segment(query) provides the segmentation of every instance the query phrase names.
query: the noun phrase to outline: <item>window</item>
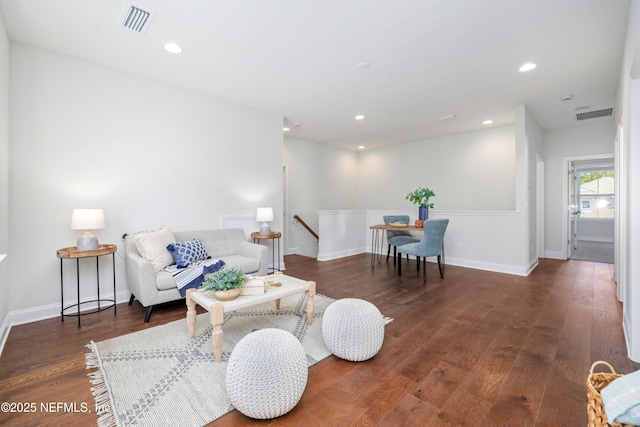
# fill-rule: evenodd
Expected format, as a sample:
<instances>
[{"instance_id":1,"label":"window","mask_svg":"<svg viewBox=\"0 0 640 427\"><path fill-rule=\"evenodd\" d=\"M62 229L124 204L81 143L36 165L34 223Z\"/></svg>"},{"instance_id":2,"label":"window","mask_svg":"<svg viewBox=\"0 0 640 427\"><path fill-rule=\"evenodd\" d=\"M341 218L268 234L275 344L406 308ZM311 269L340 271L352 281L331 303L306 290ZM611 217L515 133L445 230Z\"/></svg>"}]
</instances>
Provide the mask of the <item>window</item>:
<instances>
[{"instance_id":1,"label":"window","mask_svg":"<svg viewBox=\"0 0 640 427\"><path fill-rule=\"evenodd\" d=\"M614 170L581 171L579 173L580 187L579 192L581 211L581 217L586 218L614 218L615 211L614 208Z\"/></svg>"}]
</instances>

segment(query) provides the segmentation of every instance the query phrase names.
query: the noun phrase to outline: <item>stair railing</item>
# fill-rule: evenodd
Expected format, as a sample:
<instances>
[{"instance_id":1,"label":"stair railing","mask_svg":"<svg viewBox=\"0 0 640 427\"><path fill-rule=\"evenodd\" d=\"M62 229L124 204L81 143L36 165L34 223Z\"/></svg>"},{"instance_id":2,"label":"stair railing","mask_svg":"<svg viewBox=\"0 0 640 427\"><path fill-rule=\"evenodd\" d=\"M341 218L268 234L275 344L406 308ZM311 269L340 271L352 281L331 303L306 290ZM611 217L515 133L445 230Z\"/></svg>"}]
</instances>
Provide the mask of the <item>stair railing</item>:
<instances>
[{"instance_id":1,"label":"stair railing","mask_svg":"<svg viewBox=\"0 0 640 427\"><path fill-rule=\"evenodd\" d=\"M319 237L317 233L310 228L308 224L301 218L297 215L294 215L293 218L305 228L316 240L319 240Z\"/></svg>"}]
</instances>

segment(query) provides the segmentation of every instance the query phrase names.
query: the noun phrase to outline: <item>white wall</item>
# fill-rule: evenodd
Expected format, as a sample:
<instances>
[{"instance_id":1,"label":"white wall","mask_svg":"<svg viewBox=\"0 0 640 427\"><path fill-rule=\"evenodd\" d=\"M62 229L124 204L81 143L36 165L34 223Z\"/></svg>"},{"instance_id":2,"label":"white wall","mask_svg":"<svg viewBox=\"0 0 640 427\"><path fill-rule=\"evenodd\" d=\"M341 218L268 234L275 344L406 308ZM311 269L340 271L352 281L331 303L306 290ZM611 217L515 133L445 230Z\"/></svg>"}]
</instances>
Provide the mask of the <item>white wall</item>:
<instances>
[{"instance_id":1,"label":"white wall","mask_svg":"<svg viewBox=\"0 0 640 427\"><path fill-rule=\"evenodd\" d=\"M625 197L616 199L616 209L620 211L616 218L616 254L618 261L616 268L618 288L618 296L623 303L623 325L630 359L640 362L640 291L640 220L637 213L640 206L640 200L637 189L640 184L640 151L638 147L640 138L640 1L631 3L616 105L616 122L622 131L616 144L616 163L620 194Z\"/></svg>"},{"instance_id":2,"label":"white wall","mask_svg":"<svg viewBox=\"0 0 640 427\"><path fill-rule=\"evenodd\" d=\"M562 160L568 157L575 157L613 153L614 149L615 127L612 119L597 119L592 122L583 123L570 127L544 131L545 185L545 256L552 258L562 258L563 248L566 236L563 230L563 219L566 214L566 202L563 198L563 184L566 171Z\"/></svg>"},{"instance_id":3,"label":"white wall","mask_svg":"<svg viewBox=\"0 0 640 427\"><path fill-rule=\"evenodd\" d=\"M308 141L292 138L284 138L284 160L287 171L287 216L285 220L285 232L283 238L286 249L284 253L293 253L313 257L318 256L318 241L299 224L293 220L293 215L299 215L317 234L319 230L319 219L318 210L353 209L357 207L358 181L358 153Z\"/></svg>"},{"instance_id":4,"label":"white wall","mask_svg":"<svg viewBox=\"0 0 640 427\"><path fill-rule=\"evenodd\" d=\"M11 96L10 205L11 223L9 257L11 271L10 308L17 318L32 319L46 313L59 312L60 297L58 247L73 246L80 232L69 229L71 210L80 207L104 208L107 228L96 233L102 243L119 243L119 250L116 258L119 299L126 298L127 288L122 258L124 249L120 240L123 233L156 228L164 224L175 230L221 228L225 216L254 218L257 206L273 206L275 219L271 228L282 229L282 117L255 110L38 48L11 43ZM83 268L82 296L95 296L95 265L92 261ZM75 266L70 262L65 267L65 299L75 299ZM111 277L111 260L101 259L102 272L108 284Z\"/></svg>"},{"instance_id":5,"label":"white wall","mask_svg":"<svg viewBox=\"0 0 640 427\"><path fill-rule=\"evenodd\" d=\"M373 209L409 209L416 206L405 200L405 195L420 186L432 189L437 196L429 200L435 204L435 209L454 210L511 211L515 210L515 131L513 125L508 125L425 140L360 153L359 168L359 207Z\"/></svg>"},{"instance_id":6,"label":"white wall","mask_svg":"<svg viewBox=\"0 0 640 427\"><path fill-rule=\"evenodd\" d=\"M0 13L0 258L9 251L9 76L10 72L9 67L9 42L2 16ZM9 294L9 275L8 258L0 259L0 351L1 353L9 328L9 311L10 307Z\"/></svg>"},{"instance_id":7,"label":"white wall","mask_svg":"<svg viewBox=\"0 0 640 427\"><path fill-rule=\"evenodd\" d=\"M526 259L530 269L534 268L538 263L538 241L537 237L538 229L537 215L541 215L537 205L537 164L539 160L544 159L543 144L543 130L523 104L516 109L516 139L523 142L516 147L522 147L524 159L516 163L523 166L516 173L516 181L517 203L524 216L523 220L528 227L528 233L523 240Z\"/></svg>"},{"instance_id":8,"label":"white wall","mask_svg":"<svg viewBox=\"0 0 640 427\"><path fill-rule=\"evenodd\" d=\"M640 80L639 76L633 76L629 97L629 113L625 128L625 133L628 137L627 151L629 168L628 175L628 200L627 223L623 225L623 231L628 235L628 245L627 252L621 255L621 263L627 271L626 275L627 281L618 286L625 286L625 297L623 301L623 322L630 358L640 363L640 223L638 213L640 209L640 198L637 190L640 186Z\"/></svg>"},{"instance_id":9,"label":"white wall","mask_svg":"<svg viewBox=\"0 0 640 427\"><path fill-rule=\"evenodd\" d=\"M577 240L613 243L614 241L614 221L611 219L579 218L577 220Z\"/></svg>"},{"instance_id":10,"label":"white wall","mask_svg":"<svg viewBox=\"0 0 640 427\"><path fill-rule=\"evenodd\" d=\"M616 255L619 261L616 266L616 273L618 281L618 296L623 303L623 325L630 359L640 363L640 218L638 214L640 207L640 197L637 190L640 185L640 93L640 1L631 2L623 60L621 68L616 107L616 123L622 130L622 137L616 144L616 173L620 187L621 200L617 200L616 209L620 211L616 218Z\"/></svg>"}]
</instances>

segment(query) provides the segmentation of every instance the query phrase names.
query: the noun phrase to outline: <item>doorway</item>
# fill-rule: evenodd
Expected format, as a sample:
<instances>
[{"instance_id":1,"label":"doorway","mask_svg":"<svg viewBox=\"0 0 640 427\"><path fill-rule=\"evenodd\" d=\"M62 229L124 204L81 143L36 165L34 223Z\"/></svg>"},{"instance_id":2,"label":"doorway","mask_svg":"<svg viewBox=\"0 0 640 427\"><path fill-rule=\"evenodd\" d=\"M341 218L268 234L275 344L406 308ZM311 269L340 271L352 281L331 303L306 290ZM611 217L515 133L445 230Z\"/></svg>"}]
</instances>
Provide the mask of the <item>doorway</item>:
<instances>
[{"instance_id":1,"label":"doorway","mask_svg":"<svg viewBox=\"0 0 640 427\"><path fill-rule=\"evenodd\" d=\"M573 259L614 264L614 251L615 185L614 160L612 155L599 155L574 158L566 158L565 162L568 178L565 184L566 215L564 215L564 224L566 235L565 259Z\"/></svg>"}]
</instances>

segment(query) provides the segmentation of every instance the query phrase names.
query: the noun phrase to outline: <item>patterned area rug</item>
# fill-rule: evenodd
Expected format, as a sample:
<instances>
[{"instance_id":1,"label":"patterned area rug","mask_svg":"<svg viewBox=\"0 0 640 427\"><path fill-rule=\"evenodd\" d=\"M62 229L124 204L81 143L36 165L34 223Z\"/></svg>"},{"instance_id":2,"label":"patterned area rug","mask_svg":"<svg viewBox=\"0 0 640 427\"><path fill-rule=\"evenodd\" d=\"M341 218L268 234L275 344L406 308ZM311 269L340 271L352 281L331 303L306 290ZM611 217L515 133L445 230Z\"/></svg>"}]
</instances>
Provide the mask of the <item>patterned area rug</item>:
<instances>
[{"instance_id":1,"label":"patterned area rug","mask_svg":"<svg viewBox=\"0 0 640 427\"><path fill-rule=\"evenodd\" d=\"M97 343L92 342L87 345L92 351L86 355L87 369L98 369L90 374L96 405L105 411L99 413L98 425L103 426L156 426L161 425L204 426L233 409L228 401L225 389L225 376L228 358L236 343L244 336L257 329L276 328L287 330L297 337L303 345L310 366L325 358L330 354L322 339L322 315L333 299L316 294L313 325L307 326L304 309L307 296L294 295L282 299L280 310L276 312L273 302L225 314L223 357L222 363L215 363L212 348L209 313L200 314L197 319L196 336L193 340L188 339L185 319Z\"/></svg>"}]
</instances>

